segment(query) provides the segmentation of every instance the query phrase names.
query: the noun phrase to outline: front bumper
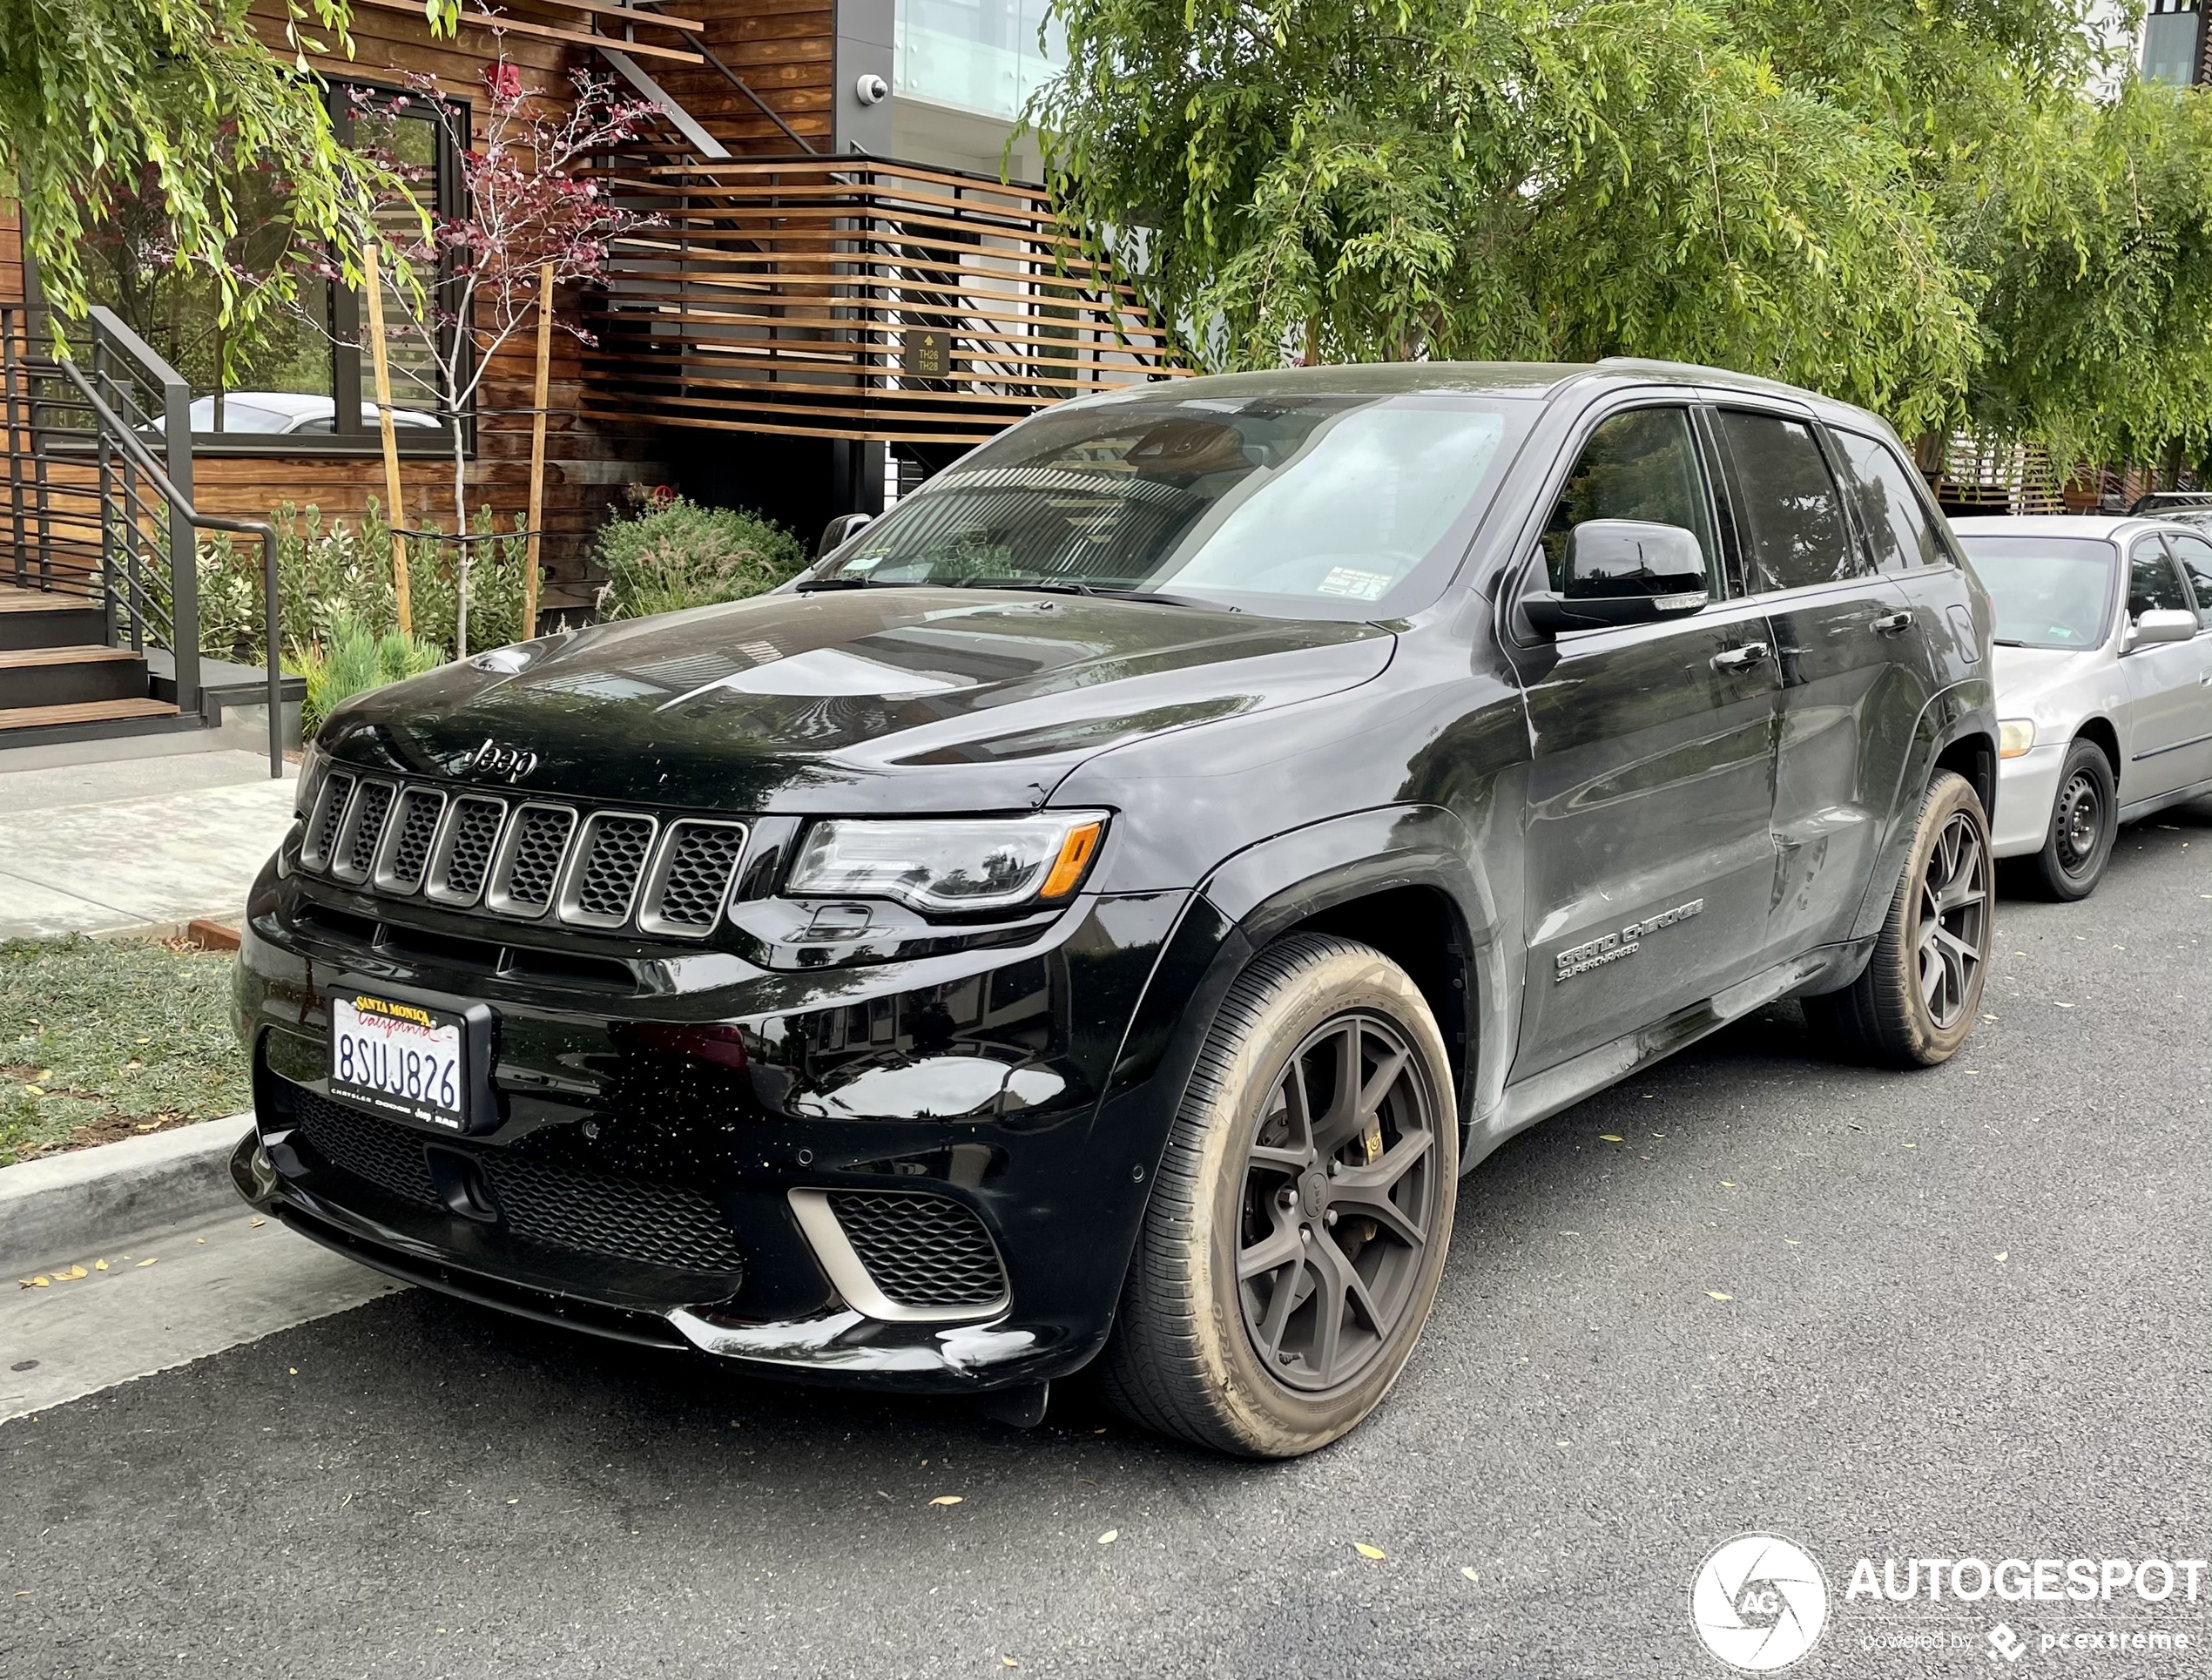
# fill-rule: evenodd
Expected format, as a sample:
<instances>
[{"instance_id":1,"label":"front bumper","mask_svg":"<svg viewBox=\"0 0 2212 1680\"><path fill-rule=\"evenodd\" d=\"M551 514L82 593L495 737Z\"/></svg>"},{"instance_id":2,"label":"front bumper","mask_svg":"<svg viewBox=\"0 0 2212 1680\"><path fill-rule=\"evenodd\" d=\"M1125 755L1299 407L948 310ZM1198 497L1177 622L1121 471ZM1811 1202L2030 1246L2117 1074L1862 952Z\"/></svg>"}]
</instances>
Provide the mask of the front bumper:
<instances>
[{"instance_id":1,"label":"front bumper","mask_svg":"<svg viewBox=\"0 0 2212 1680\"><path fill-rule=\"evenodd\" d=\"M1999 859L2038 853L2045 845L2068 744L2062 740L2033 747L2020 757L2000 760L1996 819L1993 829L1993 852Z\"/></svg>"},{"instance_id":2,"label":"front bumper","mask_svg":"<svg viewBox=\"0 0 2212 1680\"><path fill-rule=\"evenodd\" d=\"M770 973L732 957L636 965L637 987L611 996L601 974L565 989L547 973L470 975L442 968L419 938L401 954L287 913L293 894L265 877L244 934L236 988L237 1024L254 1064L257 1127L233 1159L233 1177L253 1205L316 1240L395 1275L520 1314L639 1343L701 1351L783 1374L919 1392L966 1392L1043 1380L1080 1367L1103 1346L1174 1104L1168 1079L1130 1090L1116 1075L1130 1022L1186 894L1087 899L1029 944L852 968ZM491 1087L499 1123L469 1138L429 1132L333 1102L324 1076L328 991L342 981L496 1012ZM740 1069L639 1047L633 1023L734 1025L746 1053ZM982 1253L995 1255L1001 1286L948 1287L946 1276L975 1277ZM867 1225L888 1207L907 1223L885 1231Z\"/></svg>"}]
</instances>

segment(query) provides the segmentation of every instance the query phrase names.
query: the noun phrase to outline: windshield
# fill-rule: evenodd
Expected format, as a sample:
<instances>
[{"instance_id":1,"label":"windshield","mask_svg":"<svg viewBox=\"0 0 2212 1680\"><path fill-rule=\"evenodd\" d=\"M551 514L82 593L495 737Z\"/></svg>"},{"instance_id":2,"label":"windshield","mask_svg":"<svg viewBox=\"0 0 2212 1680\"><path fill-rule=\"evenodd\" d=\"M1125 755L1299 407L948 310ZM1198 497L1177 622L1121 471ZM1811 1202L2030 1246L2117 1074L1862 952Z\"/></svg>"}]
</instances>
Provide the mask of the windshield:
<instances>
[{"instance_id":1,"label":"windshield","mask_svg":"<svg viewBox=\"0 0 2212 1680\"><path fill-rule=\"evenodd\" d=\"M1108 401L1048 413L1017 427L946 471L839 550L801 588L828 584L1035 585L1151 595L1287 617L1363 619L1400 616L1433 600L1464 551L1494 483L1540 403L1433 395L1391 397L1318 393L1250 398Z\"/></svg>"},{"instance_id":2,"label":"windshield","mask_svg":"<svg viewBox=\"0 0 2212 1680\"><path fill-rule=\"evenodd\" d=\"M2111 543L2095 539L1960 535L1960 540L1994 604L1996 625L1993 639L2001 644L2042 648L2082 649L2101 644L2108 627L2116 552Z\"/></svg>"}]
</instances>

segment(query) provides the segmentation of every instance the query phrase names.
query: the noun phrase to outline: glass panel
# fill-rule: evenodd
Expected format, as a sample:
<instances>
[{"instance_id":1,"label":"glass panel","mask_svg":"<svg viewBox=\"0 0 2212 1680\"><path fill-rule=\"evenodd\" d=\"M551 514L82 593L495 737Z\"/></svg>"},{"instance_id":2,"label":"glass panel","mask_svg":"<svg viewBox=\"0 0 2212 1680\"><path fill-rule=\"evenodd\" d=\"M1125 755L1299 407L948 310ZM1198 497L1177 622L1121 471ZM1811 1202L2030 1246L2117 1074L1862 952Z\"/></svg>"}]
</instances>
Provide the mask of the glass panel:
<instances>
[{"instance_id":1,"label":"glass panel","mask_svg":"<svg viewBox=\"0 0 2212 1680\"><path fill-rule=\"evenodd\" d=\"M2154 13L2144 19L2142 72L2146 79L2181 85L2195 83L2198 53L2200 12L2191 10Z\"/></svg>"},{"instance_id":2,"label":"glass panel","mask_svg":"<svg viewBox=\"0 0 2212 1680\"><path fill-rule=\"evenodd\" d=\"M168 221L157 188L150 180L140 192L119 196L112 219L88 241L85 254L89 295L114 312L183 377L195 395L191 412L194 431L266 435L287 432L300 415L330 415L334 352L327 331L328 289L320 281L303 281L297 311L272 309L242 348L233 327L221 320L219 290L200 269L179 271L171 258ZM271 178L260 175L241 183L237 196L239 231L229 246L231 260L246 273L267 273L282 260L289 241L287 195Z\"/></svg>"},{"instance_id":3,"label":"glass panel","mask_svg":"<svg viewBox=\"0 0 2212 1680\"><path fill-rule=\"evenodd\" d=\"M2188 576L2195 597L2197 613L2201 624L2212 627L2212 543L2195 536L2169 536L2168 543Z\"/></svg>"},{"instance_id":4,"label":"glass panel","mask_svg":"<svg viewBox=\"0 0 2212 1680\"><path fill-rule=\"evenodd\" d=\"M2132 618L2149 611L2191 611L2190 604L2174 566L2157 539L2152 538L2138 543L2132 551L2128 610Z\"/></svg>"},{"instance_id":5,"label":"glass panel","mask_svg":"<svg viewBox=\"0 0 2212 1680\"><path fill-rule=\"evenodd\" d=\"M900 0L895 18L895 91L1010 120L1020 112L1031 93L1055 73L1062 56L1060 25L1051 17L1049 0ZM1047 45L1039 47L1040 26L1047 30Z\"/></svg>"},{"instance_id":6,"label":"glass panel","mask_svg":"<svg viewBox=\"0 0 2212 1680\"><path fill-rule=\"evenodd\" d=\"M1669 524L1689 530L1697 537L1716 594L1721 593L1706 490L1687 410L1678 408L1654 408L1613 415L1595 428L1562 490L1541 539L1554 590L1567 590L1564 560L1568 533L1576 525L1593 519L1628 519Z\"/></svg>"},{"instance_id":7,"label":"glass panel","mask_svg":"<svg viewBox=\"0 0 2212 1680\"><path fill-rule=\"evenodd\" d=\"M1918 476L1885 444L1851 432L1834 432L1844 457L1844 486L1869 538L1878 569L1889 573L1946 562L1938 541L1933 521L1919 493Z\"/></svg>"},{"instance_id":8,"label":"glass panel","mask_svg":"<svg viewBox=\"0 0 2212 1680\"><path fill-rule=\"evenodd\" d=\"M1737 489L1735 510L1751 588L1757 592L1775 591L1835 581L1863 574L1866 568L1850 539L1836 485L1811 428L1805 422L1773 415L1723 409L1716 422L1732 462Z\"/></svg>"},{"instance_id":9,"label":"glass panel","mask_svg":"<svg viewBox=\"0 0 2212 1680\"><path fill-rule=\"evenodd\" d=\"M1103 592L1164 590L1291 617L1352 619L1390 617L1426 604L1456 565L1503 462L1525 430L1533 404L1332 395L1286 395L1240 399L1107 401L1028 421L931 481L855 538L817 580L988 587L1042 582Z\"/></svg>"},{"instance_id":10,"label":"glass panel","mask_svg":"<svg viewBox=\"0 0 2212 1680\"><path fill-rule=\"evenodd\" d=\"M420 328L408 326L412 314L408 299L388 269L382 271L382 306L387 328L387 354L393 406L395 425L403 428L438 426L440 382L435 359ZM441 136L440 125L429 116L401 112L369 118L363 124L423 205L436 206ZM382 213L378 219L387 246L406 249L418 270L428 267L434 258L421 249L421 227L410 213L397 210ZM362 425L372 433L377 429L373 367L365 336L361 361ZM424 307L435 314L437 301L434 274L424 274ZM362 310L363 334L367 333L366 309Z\"/></svg>"},{"instance_id":11,"label":"glass panel","mask_svg":"<svg viewBox=\"0 0 2212 1680\"><path fill-rule=\"evenodd\" d=\"M1959 539L1975 573L1993 598L1996 621L1993 639L1999 645L2079 649L2101 644L2107 633L2115 551L2112 543L2091 539L2035 536L1991 536L1964 535Z\"/></svg>"}]
</instances>

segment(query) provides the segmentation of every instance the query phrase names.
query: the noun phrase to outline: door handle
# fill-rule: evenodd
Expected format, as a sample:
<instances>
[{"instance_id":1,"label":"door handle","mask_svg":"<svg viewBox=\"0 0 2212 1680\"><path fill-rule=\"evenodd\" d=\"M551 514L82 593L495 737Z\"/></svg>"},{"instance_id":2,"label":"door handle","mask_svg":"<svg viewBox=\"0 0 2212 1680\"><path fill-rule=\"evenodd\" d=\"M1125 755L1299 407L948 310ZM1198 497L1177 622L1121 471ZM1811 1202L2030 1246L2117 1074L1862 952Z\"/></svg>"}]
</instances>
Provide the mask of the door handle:
<instances>
[{"instance_id":1,"label":"door handle","mask_svg":"<svg viewBox=\"0 0 2212 1680\"><path fill-rule=\"evenodd\" d=\"M1871 627L1876 633L1886 636L1898 634L1911 629L1915 621L1914 614L1909 611L1900 611L1876 617L1871 622Z\"/></svg>"},{"instance_id":2,"label":"door handle","mask_svg":"<svg viewBox=\"0 0 2212 1680\"><path fill-rule=\"evenodd\" d=\"M1750 669L1767 660L1772 655L1769 644L1764 642L1749 642L1735 648L1726 650L1712 657L1710 663L1714 671L1724 672L1738 672Z\"/></svg>"}]
</instances>

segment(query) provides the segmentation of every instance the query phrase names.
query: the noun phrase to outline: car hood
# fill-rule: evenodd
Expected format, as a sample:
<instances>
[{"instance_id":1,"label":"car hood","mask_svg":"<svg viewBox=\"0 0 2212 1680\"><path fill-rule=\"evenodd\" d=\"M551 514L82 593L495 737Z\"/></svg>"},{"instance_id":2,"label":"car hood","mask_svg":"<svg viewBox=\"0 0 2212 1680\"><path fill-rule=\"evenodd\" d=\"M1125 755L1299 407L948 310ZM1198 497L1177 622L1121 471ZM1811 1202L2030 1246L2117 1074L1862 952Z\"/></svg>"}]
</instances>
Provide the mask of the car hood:
<instances>
[{"instance_id":1,"label":"car hood","mask_svg":"<svg viewBox=\"0 0 2212 1680\"><path fill-rule=\"evenodd\" d=\"M2115 663L2103 649L2048 649L1998 645L1991 650L1998 710L2003 717L2030 716L2050 705L2063 710L2085 709L2116 674Z\"/></svg>"},{"instance_id":2,"label":"car hood","mask_svg":"<svg viewBox=\"0 0 2212 1680\"><path fill-rule=\"evenodd\" d=\"M490 778L523 789L629 801L757 812L993 810L1035 807L1083 757L1135 739L1314 698L1373 679L1388 665L1396 638L1377 624L1283 620L1161 604L950 589L876 589L769 597L590 629L487 654L358 698L336 711L321 740L336 757L409 773L469 777L486 742L511 749L523 773Z\"/></svg>"}]
</instances>

